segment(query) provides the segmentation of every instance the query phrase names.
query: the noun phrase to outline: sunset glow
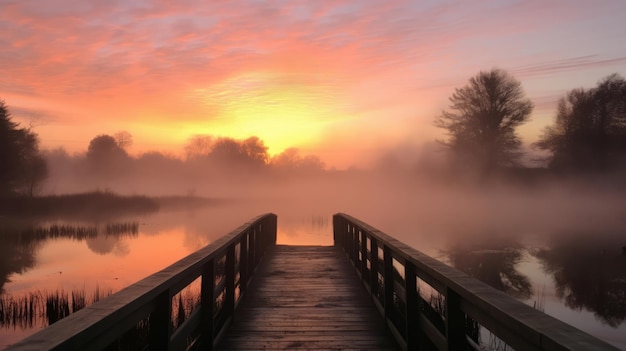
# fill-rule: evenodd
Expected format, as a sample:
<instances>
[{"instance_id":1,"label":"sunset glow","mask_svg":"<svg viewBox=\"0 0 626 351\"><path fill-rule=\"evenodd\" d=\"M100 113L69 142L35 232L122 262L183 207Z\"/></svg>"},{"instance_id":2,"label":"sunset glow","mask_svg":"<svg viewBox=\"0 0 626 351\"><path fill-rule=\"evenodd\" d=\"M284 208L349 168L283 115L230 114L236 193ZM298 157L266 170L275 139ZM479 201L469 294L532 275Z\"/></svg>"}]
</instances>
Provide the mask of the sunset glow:
<instances>
[{"instance_id":1,"label":"sunset glow","mask_svg":"<svg viewBox=\"0 0 626 351\"><path fill-rule=\"evenodd\" d=\"M569 89L592 86L605 75L626 72L626 49L620 44L626 34L626 5L622 0L590 1L485 1L472 3L452 1L309 1L265 2L249 1L213 2L198 6L191 2L139 1L117 2L85 2L73 0L35 1L0 1L0 97L6 101L15 119L25 125L33 125L44 149L62 147L71 152L84 152L95 135L126 130L134 136L133 155L153 150L180 156L188 138L201 134L239 138L259 136L274 155L291 146L322 157L330 166L348 167L366 154L371 156L407 142L418 149L442 136L432 125L433 118L447 106L450 94L477 72L499 66L518 78L535 105L532 121L518 131L526 143L533 143L555 114L557 100Z\"/></svg>"}]
</instances>

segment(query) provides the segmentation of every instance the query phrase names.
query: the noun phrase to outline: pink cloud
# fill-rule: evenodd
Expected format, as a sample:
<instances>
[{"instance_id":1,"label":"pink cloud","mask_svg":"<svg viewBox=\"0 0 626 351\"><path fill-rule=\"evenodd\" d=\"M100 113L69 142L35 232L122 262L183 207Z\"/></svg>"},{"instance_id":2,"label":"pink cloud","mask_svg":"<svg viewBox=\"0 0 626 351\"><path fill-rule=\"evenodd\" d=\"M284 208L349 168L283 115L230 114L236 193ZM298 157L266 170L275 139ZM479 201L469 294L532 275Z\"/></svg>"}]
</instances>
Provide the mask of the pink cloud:
<instances>
[{"instance_id":1,"label":"pink cloud","mask_svg":"<svg viewBox=\"0 0 626 351\"><path fill-rule=\"evenodd\" d=\"M392 111L414 104L418 110L440 110L453 88L464 83L479 70L498 66L510 70L522 80L583 69L624 67L626 54L596 39L598 47L554 47L564 33L592 32L594 28L580 28L580 21L601 17L618 22L612 15L626 10L622 1L606 1L603 7L587 1L556 0L552 1L527 0L514 2L492 1L471 2L463 1L379 1L369 0L289 1L281 6L274 2L216 1L211 2L150 0L140 1L84 1L68 0L7 2L0 14L0 76L0 97L7 94L32 96L113 111L111 118L133 119L139 104L189 119L210 117L197 114L199 102L184 94L194 89L211 87L230 78L251 72L275 72L276 85L307 85L331 92L320 99L333 100L353 114L375 110ZM217 104L209 112L213 118L220 113ZM420 123L431 123L424 118Z\"/></svg>"}]
</instances>

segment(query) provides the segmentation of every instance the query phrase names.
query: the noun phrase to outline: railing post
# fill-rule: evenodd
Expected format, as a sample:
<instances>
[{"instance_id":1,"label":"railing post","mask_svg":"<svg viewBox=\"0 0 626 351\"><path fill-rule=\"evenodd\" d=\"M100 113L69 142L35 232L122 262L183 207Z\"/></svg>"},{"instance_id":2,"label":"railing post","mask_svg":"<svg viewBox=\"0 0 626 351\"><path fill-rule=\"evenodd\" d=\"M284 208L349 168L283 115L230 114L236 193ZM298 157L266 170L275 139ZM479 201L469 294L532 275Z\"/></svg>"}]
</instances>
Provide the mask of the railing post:
<instances>
[{"instance_id":1,"label":"railing post","mask_svg":"<svg viewBox=\"0 0 626 351\"><path fill-rule=\"evenodd\" d=\"M227 315L231 316L234 314L235 298L235 246L233 243L227 250L225 264L225 286L226 292L224 310Z\"/></svg>"},{"instance_id":2,"label":"railing post","mask_svg":"<svg viewBox=\"0 0 626 351\"><path fill-rule=\"evenodd\" d=\"M240 241L240 256L239 254L240 260L239 266L240 280L240 294L243 295L247 289L248 277L249 277L248 256L248 245L247 247L248 239L249 232L243 235Z\"/></svg>"},{"instance_id":3,"label":"railing post","mask_svg":"<svg viewBox=\"0 0 626 351\"><path fill-rule=\"evenodd\" d=\"M379 291L378 280L378 272L379 268L378 267L379 263L378 250L378 244L376 239L372 237L370 240L371 245L370 250L370 291L372 295L377 296Z\"/></svg>"},{"instance_id":4,"label":"railing post","mask_svg":"<svg viewBox=\"0 0 626 351\"><path fill-rule=\"evenodd\" d=\"M364 230L360 230L360 246L361 260L360 265L361 279L363 280L367 280L365 276L365 275L367 271L367 240L366 233Z\"/></svg>"},{"instance_id":5,"label":"railing post","mask_svg":"<svg viewBox=\"0 0 626 351\"><path fill-rule=\"evenodd\" d=\"M384 257L383 258L384 284L384 305L385 317L390 320L393 315L393 293L394 287L393 266L393 262L391 249L386 245L383 248Z\"/></svg>"},{"instance_id":6,"label":"railing post","mask_svg":"<svg viewBox=\"0 0 626 351\"><path fill-rule=\"evenodd\" d=\"M466 340L465 319L465 315L460 307L460 298L456 292L448 287L446 290L446 295L445 299L446 303L446 333L448 350L461 350L465 348L467 343Z\"/></svg>"},{"instance_id":7,"label":"railing post","mask_svg":"<svg viewBox=\"0 0 626 351\"><path fill-rule=\"evenodd\" d=\"M333 214L333 242L335 247L340 246L339 237L338 233L340 224L339 223L339 216L335 214L334 216Z\"/></svg>"},{"instance_id":8,"label":"railing post","mask_svg":"<svg viewBox=\"0 0 626 351\"><path fill-rule=\"evenodd\" d=\"M263 237L263 233L255 227L253 229L255 233L255 249L256 253L255 260L255 266L259 266L258 265L263 255L263 242L264 238Z\"/></svg>"},{"instance_id":9,"label":"railing post","mask_svg":"<svg viewBox=\"0 0 626 351\"><path fill-rule=\"evenodd\" d=\"M351 242L352 238L352 232L353 228L351 224L352 223L347 222L346 225L345 241L344 250L351 261L352 264L352 249L351 251L352 246Z\"/></svg>"},{"instance_id":10,"label":"railing post","mask_svg":"<svg viewBox=\"0 0 626 351\"><path fill-rule=\"evenodd\" d=\"M406 303L406 327L405 334L406 336L407 350L413 350L418 349L418 341L419 320L418 316L419 312L418 303L418 295L416 273L414 264L408 261L405 261L405 281Z\"/></svg>"},{"instance_id":11,"label":"railing post","mask_svg":"<svg viewBox=\"0 0 626 351\"><path fill-rule=\"evenodd\" d=\"M203 349L211 351L214 347L214 299L215 280L214 265L214 259L211 259L203 268L201 283L201 325L202 335L204 336L203 345Z\"/></svg>"},{"instance_id":12,"label":"railing post","mask_svg":"<svg viewBox=\"0 0 626 351\"><path fill-rule=\"evenodd\" d=\"M256 267L256 258L257 254L256 249L256 235L254 231L255 230L250 230L248 234L248 263L253 271Z\"/></svg>"},{"instance_id":13,"label":"railing post","mask_svg":"<svg viewBox=\"0 0 626 351\"><path fill-rule=\"evenodd\" d=\"M353 226L352 228L351 253L352 251L353 264L358 271L359 268L359 250L360 250L358 241L359 235L359 231L357 227Z\"/></svg>"},{"instance_id":14,"label":"railing post","mask_svg":"<svg viewBox=\"0 0 626 351\"><path fill-rule=\"evenodd\" d=\"M278 222L277 216L273 215L271 221L271 225L270 229L272 232L271 234L272 240L271 244L274 246L276 245L277 239L277 220Z\"/></svg>"},{"instance_id":15,"label":"railing post","mask_svg":"<svg viewBox=\"0 0 626 351\"><path fill-rule=\"evenodd\" d=\"M150 313L149 320L149 324L148 339L150 347L150 350L167 350L169 345L169 341L172 330L171 323L171 297L168 289L156 297L155 302L156 308Z\"/></svg>"}]
</instances>

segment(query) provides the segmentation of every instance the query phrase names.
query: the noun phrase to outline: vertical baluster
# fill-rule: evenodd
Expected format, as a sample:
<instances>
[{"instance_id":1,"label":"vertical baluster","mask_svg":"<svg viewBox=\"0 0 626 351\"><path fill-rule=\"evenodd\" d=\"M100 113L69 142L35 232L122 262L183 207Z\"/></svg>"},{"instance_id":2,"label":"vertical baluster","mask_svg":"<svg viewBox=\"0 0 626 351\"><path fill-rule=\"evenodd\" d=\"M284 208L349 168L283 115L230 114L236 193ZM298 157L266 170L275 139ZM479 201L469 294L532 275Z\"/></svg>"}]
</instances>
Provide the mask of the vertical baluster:
<instances>
[{"instance_id":1,"label":"vertical baluster","mask_svg":"<svg viewBox=\"0 0 626 351\"><path fill-rule=\"evenodd\" d=\"M364 230L360 230L360 246L361 258L360 267L361 275L361 279L367 281L369 277L366 277L367 269L367 263L368 259L367 250L367 240L366 233Z\"/></svg>"},{"instance_id":2,"label":"vertical baluster","mask_svg":"<svg viewBox=\"0 0 626 351\"><path fill-rule=\"evenodd\" d=\"M247 289L249 273L250 274L248 266L248 245L247 247L248 241L249 231L241 237L240 242L240 256L239 254L240 260L239 268L240 278L240 296L243 296Z\"/></svg>"},{"instance_id":3,"label":"vertical baluster","mask_svg":"<svg viewBox=\"0 0 626 351\"><path fill-rule=\"evenodd\" d=\"M256 248L257 252L256 263L257 267L259 263L263 256L264 252L264 237L262 232L258 227L254 228L254 229L256 237Z\"/></svg>"},{"instance_id":4,"label":"vertical baluster","mask_svg":"<svg viewBox=\"0 0 626 351\"><path fill-rule=\"evenodd\" d=\"M226 294L225 299L224 310L227 316L233 316L234 312L235 290L235 245L233 244L228 247L226 256L225 267L225 284Z\"/></svg>"},{"instance_id":5,"label":"vertical baluster","mask_svg":"<svg viewBox=\"0 0 626 351\"><path fill-rule=\"evenodd\" d=\"M336 248L338 245L338 217L337 215L333 215L332 219L333 225L333 243Z\"/></svg>"},{"instance_id":6,"label":"vertical baluster","mask_svg":"<svg viewBox=\"0 0 626 351\"><path fill-rule=\"evenodd\" d=\"M446 327L448 350L463 350L466 346L465 316L460 307L460 297L450 288L446 288Z\"/></svg>"},{"instance_id":7,"label":"vertical baluster","mask_svg":"<svg viewBox=\"0 0 626 351\"><path fill-rule=\"evenodd\" d=\"M214 259L211 259L203 268L201 282L201 326L202 334L205 338L202 349L211 351L214 347L214 303L215 284Z\"/></svg>"},{"instance_id":8,"label":"vertical baluster","mask_svg":"<svg viewBox=\"0 0 626 351\"><path fill-rule=\"evenodd\" d=\"M151 351L152 350L167 350L169 345L169 340L172 332L171 319L171 296L168 289L155 298L155 310L150 313L149 320L149 327L148 338Z\"/></svg>"},{"instance_id":9,"label":"vertical baluster","mask_svg":"<svg viewBox=\"0 0 626 351\"><path fill-rule=\"evenodd\" d=\"M393 261L391 249L386 245L383 248L383 260L384 282L384 306L385 316L387 319L391 319L394 313L393 312L394 308L393 303L394 279L393 274Z\"/></svg>"},{"instance_id":10,"label":"vertical baluster","mask_svg":"<svg viewBox=\"0 0 626 351\"><path fill-rule=\"evenodd\" d=\"M249 233L248 251L249 257L248 261L250 266L251 266L251 271L254 271L256 268L256 258L257 254L256 249L256 236L254 230L250 230Z\"/></svg>"},{"instance_id":11,"label":"vertical baluster","mask_svg":"<svg viewBox=\"0 0 626 351\"><path fill-rule=\"evenodd\" d=\"M416 280L416 275L415 266L410 261L405 261L405 281L406 303L406 327L405 331L407 347L407 350L414 350L418 348L419 319L418 316L419 312L418 303L418 294Z\"/></svg>"},{"instance_id":12,"label":"vertical baluster","mask_svg":"<svg viewBox=\"0 0 626 351\"><path fill-rule=\"evenodd\" d=\"M378 254L378 244L376 239L372 237L370 240L371 245L370 250L370 281L371 295L378 296L379 287L378 284L379 259Z\"/></svg>"},{"instance_id":13,"label":"vertical baluster","mask_svg":"<svg viewBox=\"0 0 626 351\"><path fill-rule=\"evenodd\" d=\"M358 270L359 266L359 250L360 252L359 243L359 230L358 228L353 226L352 235L351 248L353 260L353 264Z\"/></svg>"},{"instance_id":14,"label":"vertical baluster","mask_svg":"<svg viewBox=\"0 0 626 351\"><path fill-rule=\"evenodd\" d=\"M277 237L277 216L275 215L273 215L271 219L271 225L272 223L270 230L272 231L271 235L272 239L272 245L276 245Z\"/></svg>"}]
</instances>

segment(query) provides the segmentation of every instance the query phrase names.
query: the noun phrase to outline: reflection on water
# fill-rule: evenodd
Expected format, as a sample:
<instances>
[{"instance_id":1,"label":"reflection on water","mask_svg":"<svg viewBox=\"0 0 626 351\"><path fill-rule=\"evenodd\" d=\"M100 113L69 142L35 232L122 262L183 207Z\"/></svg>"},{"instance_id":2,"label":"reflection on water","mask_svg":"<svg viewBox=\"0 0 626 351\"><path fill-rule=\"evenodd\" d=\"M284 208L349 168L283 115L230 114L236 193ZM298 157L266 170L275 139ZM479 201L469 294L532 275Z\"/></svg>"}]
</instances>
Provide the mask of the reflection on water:
<instances>
[{"instance_id":1,"label":"reflection on water","mask_svg":"<svg viewBox=\"0 0 626 351\"><path fill-rule=\"evenodd\" d=\"M0 348L19 340L49 323L45 319L41 322L29 321L29 309L45 305L48 295L57 296L63 309L67 301L70 311L74 310L72 299L80 305L81 296L85 296L85 304L91 303L94 291L117 291L161 269L229 232L260 213L259 204L243 205L239 203L200 210L167 211L145 217L127 218L110 223L107 230L107 223L47 222L20 224L0 222L0 301L13 301L21 307L25 322L0 321ZM601 241L595 235L593 243L575 237L549 243L534 243L530 249L525 240L480 240L450 241L442 236L429 236L408 219L403 222L400 218L379 219L380 228L391 228L387 233L431 255L443 252L445 260L455 267L520 300L550 314L622 348L626 348L626 256L621 251L625 243ZM278 245L333 245L332 213L295 207L278 212ZM173 299L175 325L197 307L197 302L186 291Z\"/></svg>"},{"instance_id":2,"label":"reflection on water","mask_svg":"<svg viewBox=\"0 0 626 351\"><path fill-rule=\"evenodd\" d=\"M333 245L332 224L332 214L325 215L295 216L286 215L278 218L277 239L277 244L282 245L318 245L329 246Z\"/></svg>"},{"instance_id":3,"label":"reflection on water","mask_svg":"<svg viewBox=\"0 0 626 351\"><path fill-rule=\"evenodd\" d=\"M128 224L121 223L95 224L72 223L40 224L36 227L4 226L0 238L0 281L2 288L0 299L0 349L99 299L103 295L119 290L172 263L198 248L185 239L186 231L159 225L158 220L153 225L145 224L146 231L135 222ZM205 237L202 244L206 244L210 239ZM163 228L157 231L154 227Z\"/></svg>"},{"instance_id":4,"label":"reflection on water","mask_svg":"<svg viewBox=\"0 0 626 351\"><path fill-rule=\"evenodd\" d=\"M588 234L580 236L562 236L541 248L528 247L518 241L475 238L470 243L466 241L453 243L448 249L442 250L444 258L453 266L497 289L600 338L621 348L626 347L626 255L615 238L620 236L606 237ZM555 297L546 306L546 298L550 299L550 295ZM547 274L548 283L541 276ZM594 318L589 318L588 312L593 313Z\"/></svg>"},{"instance_id":5,"label":"reflection on water","mask_svg":"<svg viewBox=\"0 0 626 351\"><path fill-rule=\"evenodd\" d=\"M531 283L527 276L518 271L517 267L523 258L522 248L519 243L511 242L502 242L492 241L481 244L480 242L473 242L472 244L456 245L445 252L452 266L478 279L495 288L521 300L526 300L532 297L533 293Z\"/></svg>"},{"instance_id":6,"label":"reflection on water","mask_svg":"<svg viewBox=\"0 0 626 351\"><path fill-rule=\"evenodd\" d=\"M612 327L620 326L626 318L626 257L618 243L600 240L588 241L576 240L576 241L557 244L548 249L538 250L535 254L542 264L545 271L552 275L556 286L556 293L564 302L567 307L577 310L585 309L594 313L598 320Z\"/></svg>"}]
</instances>

